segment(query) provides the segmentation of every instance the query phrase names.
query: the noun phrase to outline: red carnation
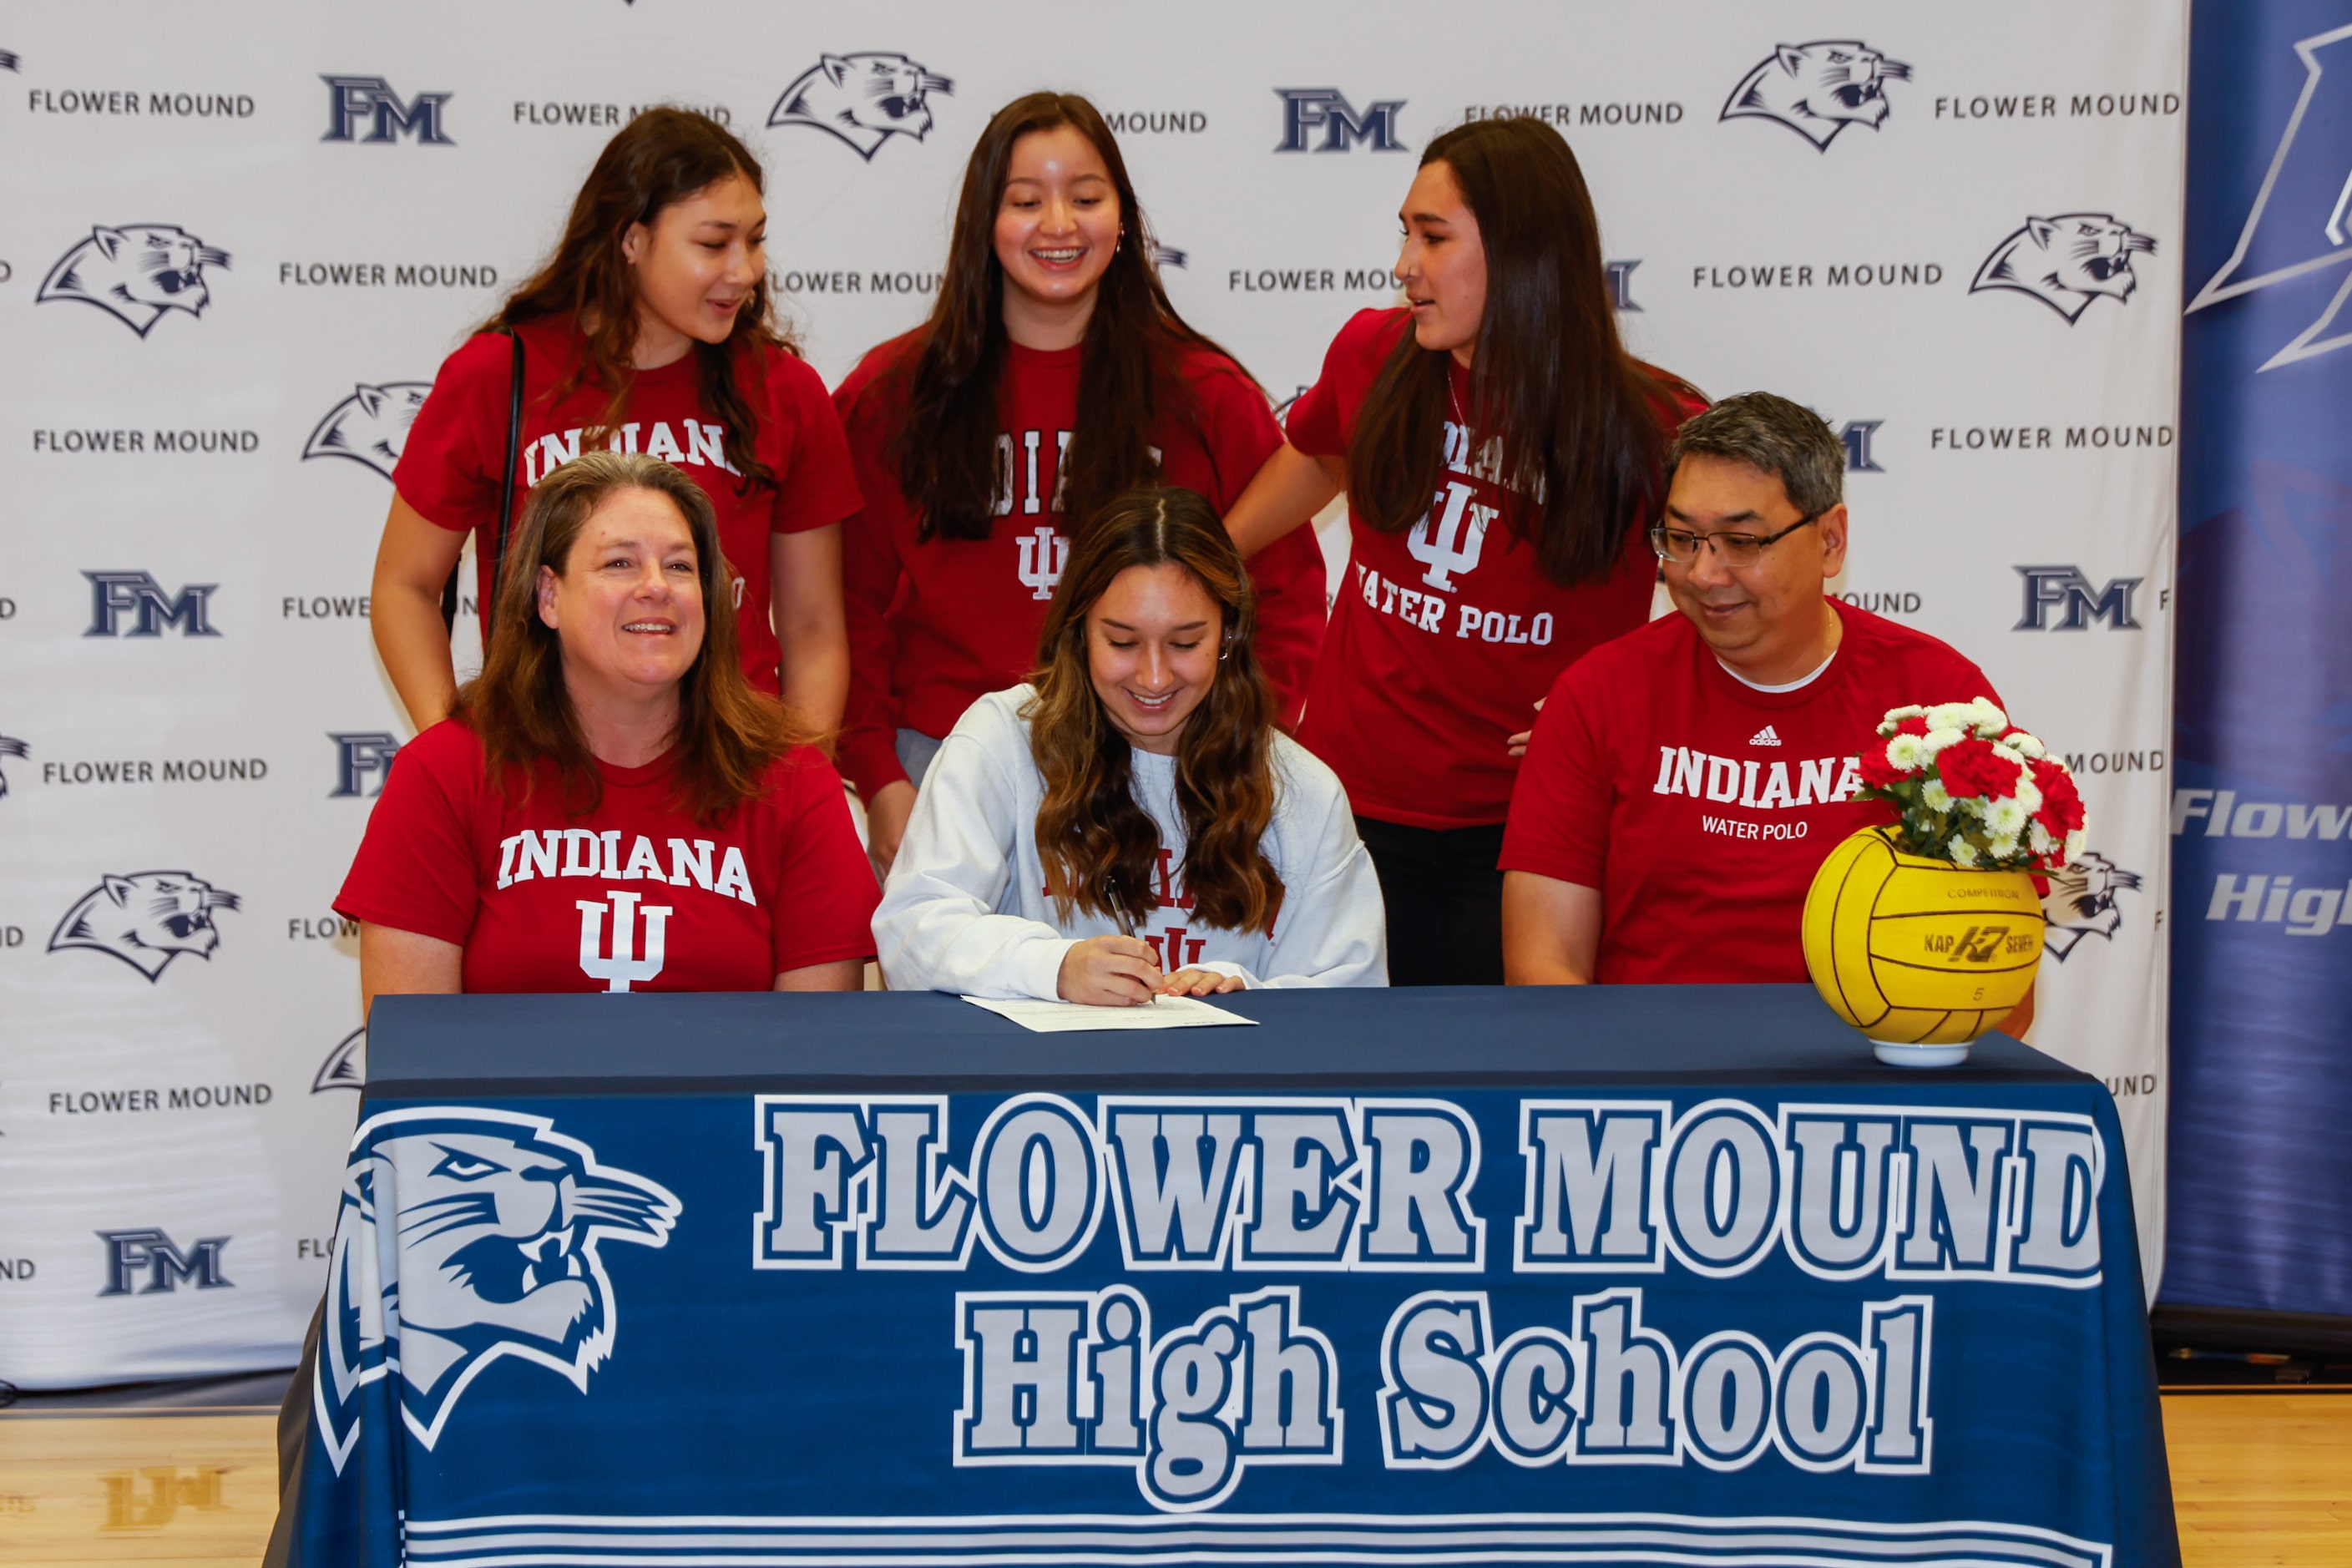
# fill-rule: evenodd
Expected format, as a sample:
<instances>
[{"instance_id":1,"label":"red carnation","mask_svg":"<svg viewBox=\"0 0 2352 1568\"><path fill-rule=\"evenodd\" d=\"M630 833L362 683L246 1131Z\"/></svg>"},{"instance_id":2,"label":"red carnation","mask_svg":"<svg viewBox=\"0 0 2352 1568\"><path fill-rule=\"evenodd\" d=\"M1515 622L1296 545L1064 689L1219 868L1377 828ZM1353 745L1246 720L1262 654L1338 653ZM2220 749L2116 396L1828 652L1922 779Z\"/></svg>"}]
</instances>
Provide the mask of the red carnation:
<instances>
[{"instance_id":1,"label":"red carnation","mask_svg":"<svg viewBox=\"0 0 2352 1568\"><path fill-rule=\"evenodd\" d=\"M2069 833L2083 828L2086 812L2071 774L2054 759L2044 758L2029 763L2033 780L2042 795L2042 805L2034 816L2053 837L2063 840Z\"/></svg>"},{"instance_id":2,"label":"red carnation","mask_svg":"<svg viewBox=\"0 0 2352 1568\"><path fill-rule=\"evenodd\" d=\"M1895 733L1923 736L1928 732L1928 725L1925 717L1916 715L1897 722Z\"/></svg>"},{"instance_id":3,"label":"red carnation","mask_svg":"<svg viewBox=\"0 0 2352 1568\"><path fill-rule=\"evenodd\" d=\"M1990 742L1971 736L1945 747L1935 758L1935 765L1945 789L1954 799L1979 796L1990 800L2013 795L2020 773L2016 764L1996 752Z\"/></svg>"},{"instance_id":4,"label":"red carnation","mask_svg":"<svg viewBox=\"0 0 2352 1568\"><path fill-rule=\"evenodd\" d=\"M1885 789L1916 777L1915 772L1899 767L1890 762L1885 746L1876 746L1864 751L1858 759L1859 773L1865 786L1874 789Z\"/></svg>"}]
</instances>

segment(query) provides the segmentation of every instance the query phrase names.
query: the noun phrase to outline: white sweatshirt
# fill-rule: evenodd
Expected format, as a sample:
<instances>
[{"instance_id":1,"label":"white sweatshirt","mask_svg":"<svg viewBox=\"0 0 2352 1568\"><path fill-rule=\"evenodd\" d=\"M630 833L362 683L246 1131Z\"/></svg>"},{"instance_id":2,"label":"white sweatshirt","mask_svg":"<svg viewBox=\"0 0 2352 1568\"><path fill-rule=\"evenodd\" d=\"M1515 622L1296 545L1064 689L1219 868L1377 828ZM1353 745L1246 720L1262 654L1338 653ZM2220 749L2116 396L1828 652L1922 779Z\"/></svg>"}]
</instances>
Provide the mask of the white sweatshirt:
<instances>
[{"instance_id":1,"label":"white sweatshirt","mask_svg":"<svg viewBox=\"0 0 2352 1568\"><path fill-rule=\"evenodd\" d=\"M1061 962L1077 940L1119 931L1117 921L1074 908L1068 923L1057 920L1034 837L1044 782L1030 750L1030 726L1020 715L1034 689L1027 685L980 697L945 739L921 788L873 922L880 964L894 990L928 989L993 998L1055 999ZM1174 791L1174 758L1132 752L1135 798L1160 828L1161 907L1137 936L1152 944L1166 973L1192 967L1239 976L1252 986L1386 985L1384 906L1370 858L1359 838L1343 787L1330 769L1285 735L1275 741L1276 809L1261 845L1286 887L1273 936L1201 926L1192 921L1175 880L1186 844Z\"/></svg>"}]
</instances>

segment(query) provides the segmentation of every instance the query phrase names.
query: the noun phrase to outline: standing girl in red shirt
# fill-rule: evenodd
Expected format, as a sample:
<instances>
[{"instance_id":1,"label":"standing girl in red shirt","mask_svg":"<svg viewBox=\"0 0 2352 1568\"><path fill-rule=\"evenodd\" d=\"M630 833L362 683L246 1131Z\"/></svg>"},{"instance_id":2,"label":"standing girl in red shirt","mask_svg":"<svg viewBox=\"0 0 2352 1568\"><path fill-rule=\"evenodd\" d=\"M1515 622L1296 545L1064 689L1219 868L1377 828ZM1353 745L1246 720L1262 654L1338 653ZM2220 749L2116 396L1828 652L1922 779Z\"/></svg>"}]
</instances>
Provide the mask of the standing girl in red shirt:
<instances>
[{"instance_id":1,"label":"standing girl in red shirt","mask_svg":"<svg viewBox=\"0 0 2352 1568\"><path fill-rule=\"evenodd\" d=\"M1352 557L1308 697L1299 738L1345 782L1387 902L1392 984L1501 984L1499 849L1524 735L1554 677L1586 650L1644 623L1656 572L1643 532L1658 512L1663 450L1673 427L1706 401L1684 383L1634 361L1619 342L1591 198L1572 153L1556 130L1534 119L1473 121L1432 141L1400 214L1405 236L1397 272L1409 306L1360 311L1334 340L1318 382L1290 407L1286 440L1226 518L1244 553L1271 547L1343 489L1349 494Z\"/></svg>"},{"instance_id":2,"label":"standing girl in red shirt","mask_svg":"<svg viewBox=\"0 0 2352 1568\"><path fill-rule=\"evenodd\" d=\"M715 505L745 672L754 688L782 697L819 731L838 723L848 671L840 590L840 522L858 506L842 434L821 380L772 321L765 265L761 169L738 139L706 115L664 107L641 112L607 144L576 198L555 255L445 363L405 440L374 575L372 623L378 652L415 726L427 729L448 712L457 684L439 600L468 532L475 534L479 602L489 623L503 501L511 484L512 510L560 464L600 446L660 458L697 479ZM509 472L509 423L518 372L522 409Z\"/></svg>"},{"instance_id":3,"label":"standing girl in red shirt","mask_svg":"<svg viewBox=\"0 0 2352 1568\"><path fill-rule=\"evenodd\" d=\"M973 700L1025 679L1072 538L1109 498L1139 483L1160 481L1200 491L1222 515L1283 440L1262 390L1234 361L1180 319L1159 279L1150 232L1113 135L1092 103L1075 94L1033 93L1004 107L984 130L968 164L937 306L925 326L873 350L836 391L866 505L845 539L845 574L852 665L841 764L866 801L874 858L887 869L931 754ZM1309 530L1283 540L1251 567L1259 604L1257 651L1292 719L1323 635L1325 581L1320 552Z\"/></svg>"}]
</instances>

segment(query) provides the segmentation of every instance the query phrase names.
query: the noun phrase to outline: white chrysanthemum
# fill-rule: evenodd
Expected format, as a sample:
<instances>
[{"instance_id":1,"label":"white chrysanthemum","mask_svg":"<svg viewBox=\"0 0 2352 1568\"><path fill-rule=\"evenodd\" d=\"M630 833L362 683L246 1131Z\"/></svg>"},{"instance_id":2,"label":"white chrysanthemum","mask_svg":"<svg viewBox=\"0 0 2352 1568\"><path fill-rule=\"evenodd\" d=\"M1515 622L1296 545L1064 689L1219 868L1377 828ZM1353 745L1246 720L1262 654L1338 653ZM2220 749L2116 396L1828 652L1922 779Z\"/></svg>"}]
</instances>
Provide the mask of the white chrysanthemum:
<instances>
[{"instance_id":1,"label":"white chrysanthemum","mask_svg":"<svg viewBox=\"0 0 2352 1568\"><path fill-rule=\"evenodd\" d=\"M2023 831L2030 819L2029 812L2013 798L1995 800L1988 805L1984 815L1988 828L1994 834L2011 838L2012 848L2009 853L2013 853L2016 836Z\"/></svg>"},{"instance_id":2,"label":"white chrysanthemum","mask_svg":"<svg viewBox=\"0 0 2352 1568\"><path fill-rule=\"evenodd\" d=\"M2021 809L2030 814L2038 811L2043 804L2042 794L2029 773L2022 772L2013 793L2013 797Z\"/></svg>"},{"instance_id":3,"label":"white chrysanthemum","mask_svg":"<svg viewBox=\"0 0 2352 1568\"><path fill-rule=\"evenodd\" d=\"M1975 717L1972 708L1968 703L1942 703L1927 709L1924 715L1930 731L1948 729L1965 731L1970 726Z\"/></svg>"},{"instance_id":4,"label":"white chrysanthemum","mask_svg":"<svg viewBox=\"0 0 2352 1568\"><path fill-rule=\"evenodd\" d=\"M2085 851L2087 840L2086 830L2075 828L2067 835L2064 847L2065 863L2071 865L2079 859Z\"/></svg>"},{"instance_id":5,"label":"white chrysanthemum","mask_svg":"<svg viewBox=\"0 0 2352 1568\"><path fill-rule=\"evenodd\" d=\"M2034 854L2038 856L2048 856L2057 846L2056 842L2039 820L2030 822L2027 842Z\"/></svg>"},{"instance_id":6,"label":"white chrysanthemum","mask_svg":"<svg viewBox=\"0 0 2352 1568\"><path fill-rule=\"evenodd\" d=\"M1886 750L1887 761L1892 767L1906 771L1915 771L1924 766L1927 759L1922 751L1921 737L1904 734L1895 736L1889 741Z\"/></svg>"},{"instance_id":7,"label":"white chrysanthemum","mask_svg":"<svg viewBox=\"0 0 2352 1568\"><path fill-rule=\"evenodd\" d=\"M1997 740L1992 742L1991 748L1995 754L2021 768L2025 767L2027 760L2022 753L2004 742Z\"/></svg>"},{"instance_id":8,"label":"white chrysanthemum","mask_svg":"<svg viewBox=\"0 0 2352 1568\"><path fill-rule=\"evenodd\" d=\"M1988 841L1987 853L1990 858L1996 860L2007 860L2014 858L2019 854L2020 847L2019 840L2015 836L1997 835Z\"/></svg>"},{"instance_id":9,"label":"white chrysanthemum","mask_svg":"<svg viewBox=\"0 0 2352 1568\"><path fill-rule=\"evenodd\" d=\"M1931 759L1947 747L1967 737L1966 731L1958 727L1935 725L1931 723L1928 732L1920 738L1923 756Z\"/></svg>"},{"instance_id":10,"label":"white chrysanthemum","mask_svg":"<svg viewBox=\"0 0 2352 1568\"><path fill-rule=\"evenodd\" d=\"M2013 747L2028 759L2042 760L2048 755L2047 749L2040 740L2029 733L2021 731L2008 737L2007 743Z\"/></svg>"},{"instance_id":11,"label":"white chrysanthemum","mask_svg":"<svg viewBox=\"0 0 2352 1568\"><path fill-rule=\"evenodd\" d=\"M1979 696L1968 705L1971 712L1971 720L1980 735L1989 739L1998 736L2009 727L2008 717L2002 710L1989 700Z\"/></svg>"},{"instance_id":12,"label":"white chrysanthemum","mask_svg":"<svg viewBox=\"0 0 2352 1568\"><path fill-rule=\"evenodd\" d=\"M1926 710L1917 705L1908 705L1889 710L1877 728L1877 732L1883 736L1894 734L1903 721L1921 716Z\"/></svg>"},{"instance_id":13,"label":"white chrysanthemum","mask_svg":"<svg viewBox=\"0 0 2352 1568\"><path fill-rule=\"evenodd\" d=\"M1953 863L1962 867L1973 866L1978 858L1978 853L1975 847L1964 836L1955 835L1949 843L1948 855Z\"/></svg>"},{"instance_id":14,"label":"white chrysanthemum","mask_svg":"<svg viewBox=\"0 0 2352 1568\"><path fill-rule=\"evenodd\" d=\"M1954 800L1939 779L1930 779L1922 785L1921 799L1930 809L1939 812L1947 812L1952 809Z\"/></svg>"}]
</instances>

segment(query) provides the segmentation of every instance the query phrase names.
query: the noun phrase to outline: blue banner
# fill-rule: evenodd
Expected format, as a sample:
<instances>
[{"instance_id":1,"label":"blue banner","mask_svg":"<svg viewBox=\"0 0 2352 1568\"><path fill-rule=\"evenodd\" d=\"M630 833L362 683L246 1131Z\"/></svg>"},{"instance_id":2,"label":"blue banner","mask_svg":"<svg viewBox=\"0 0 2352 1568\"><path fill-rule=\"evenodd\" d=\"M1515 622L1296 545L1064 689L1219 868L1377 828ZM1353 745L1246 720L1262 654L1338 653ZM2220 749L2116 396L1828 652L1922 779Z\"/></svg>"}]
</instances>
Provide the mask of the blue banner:
<instances>
[{"instance_id":1,"label":"blue banner","mask_svg":"<svg viewBox=\"0 0 2352 1568\"><path fill-rule=\"evenodd\" d=\"M2352 593L2352 6L2342 0L2266 0L2197 8L2192 31L2176 743L2170 1186L2164 1299L2183 1304L2352 1315L2352 643L2343 617Z\"/></svg>"},{"instance_id":2,"label":"blue banner","mask_svg":"<svg viewBox=\"0 0 2352 1568\"><path fill-rule=\"evenodd\" d=\"M1735 1564L1958 1561L2099 1568L2178 1562L2147 1355L2133 1226L2112 1100L2088 1079L2011 1074L1727 1089L1667 1084L1364 1092L754 1092L370 1100L343 1184L292 1529L294 1563L1622 1562Z\"/></svg>"}]
</instances>

